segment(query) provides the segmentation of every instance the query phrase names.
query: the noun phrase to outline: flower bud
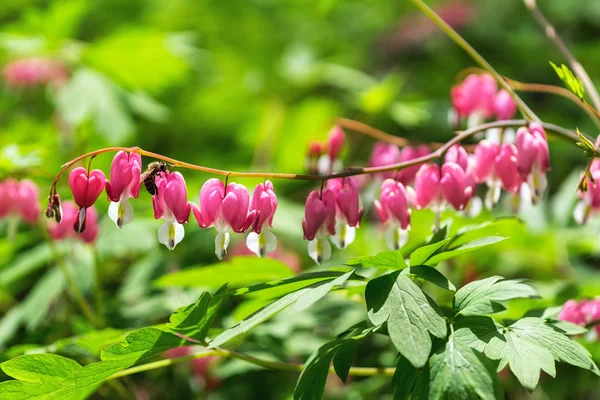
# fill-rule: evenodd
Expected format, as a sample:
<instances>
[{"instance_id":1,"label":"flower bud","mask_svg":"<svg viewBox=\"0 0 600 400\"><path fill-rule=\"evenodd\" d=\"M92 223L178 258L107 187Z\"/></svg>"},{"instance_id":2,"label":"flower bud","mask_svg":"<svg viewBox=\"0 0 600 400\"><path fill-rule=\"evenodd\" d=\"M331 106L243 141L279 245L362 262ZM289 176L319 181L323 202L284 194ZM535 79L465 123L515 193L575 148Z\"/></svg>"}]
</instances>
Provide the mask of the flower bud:
<instances>
[{"instance_id":1,"label":"flower bud","mask_svg":"<svg viewBox=\"0 0 600 400\"><path fill-rule=\"evenodd\" d=\"M498 120L508 120L514 117L517 110L517 106L515 102L509 93L505 89L501 89L496 95L494 99L494 112Z\"/></svg>"},{"instance_id":2,"label":"flower bud","mask_svg":"<svg viewBox=\"0 0 600 400\"><path fill-rule=\"evenodd\" d=\"M187 201L187 191L185 181L182 175L178 172L171 173L168 171L159 173L156 179L156 185L157 189L156 194L152 196L155 219L163 218L165 222L159 229L158 234L159 242L165 245L171 250L184 238L184 229L182 224L187 222L191 209L191 203Z\"/></svg>"},{"instance_id":3,"label":"flower bud","mask_svg":"<svg viewBox=\"0 0 600 400\"><path fill-rule=\"evenodd\" d=\"M415 201L415 206L419 209L425 208L433 202L436 207L441 203L440 180L440 170L438 165L428 163L421 166L415 177L415 190L416 194Z\"/></svg>"},{"instance_id":4,"label":"flower bud","mask_svg":"<svg viewBox=\"0 0 600 400\"><path fill-rule=\"evenodd\" d=\"M253 217L252 226L252 230L246 238L246 244L251 251L261 257L275 250L277 246L277 239L269 229L273 223L273 217L277 207L278 202L271 182L267 180L264 184L260 184L255 188L250 205L250 213Z\"/></svg>"},{"instance_id":5,"label":"flower bud","mask_svg":"<svg viewBox=\"0 0 600 400\"><path fill-rule=\"evenodd\" d=\"M374 204L381 221L385 227L385 234L386 242L389 248L394 250L398 250L405 244L408 239L408 230L410 230L410 217L411 213L407 191L402 183L389 179L382 181L380 200L375 200Z\"/></svg>"},{"instance_id":6,"label":"flower bud","mask_svg":"<svg viewBox=\"0 0 600 400\"><path fill-rule=\"evenodd\" d=\"M359 196L357 186L352 178L337 178L328 180L327 189L332 191L335 196L336 206L336 218L335 233L331 238L338 248L343 249L354 241L356 228L359 226L360 220L364 212L364 208L359 207Z\"/></svg>"},{"instance_id":7,"label":"flower bud","mask_svg":"<svg viewBox=\"0 0 600 400\"><path fill-rule=\"evenodd\" d=\"M320 195L318 191L312 191L307 198L305 209L305 217L302 223L304 234L304 239L309 241L309 255L318 263L325 261L331 256L331 248L325 236L335 234L335 224L336 206L335 195L330 189L324 189Z\"/></svg>"},{"instance_id":8,"label":"flower bud","mask_svg":"<svg viewBox=\"0 0 600 400\"><path fill-rule=\"evenodd\" d=\"M452 104L459 117L467 117L475 113L479 114L484 118L490 118L494 113L494 105L497 89L497 83L491 75L487 74L480 75L476 74L471 74L459 85L453 87L451 91Z\"/></svg>"},{"instance_id":9,"label":"flower bud","mask_svg":"<svg viewBox=\"0 0 600 400\"><path fill-rule=\"evenodd\" d=\"M457 210L463 210L467 205L473 193L473 188L469 185L466 173L458 164L451 162L445 162L442 167L440 185L444 199Z\"/></svg>"}]
</instances>

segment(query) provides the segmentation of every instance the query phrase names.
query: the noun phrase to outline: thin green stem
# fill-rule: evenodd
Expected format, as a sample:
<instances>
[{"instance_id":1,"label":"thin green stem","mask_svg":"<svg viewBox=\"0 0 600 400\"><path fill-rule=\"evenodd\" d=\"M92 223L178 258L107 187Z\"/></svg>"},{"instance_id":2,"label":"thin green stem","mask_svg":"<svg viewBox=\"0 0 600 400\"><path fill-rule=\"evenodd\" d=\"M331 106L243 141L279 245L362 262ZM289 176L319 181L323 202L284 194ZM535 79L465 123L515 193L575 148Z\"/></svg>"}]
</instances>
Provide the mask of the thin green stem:
<instances>
[{"instance_id":1,"label":"thin green stem","mask_svg":"<svg viewBox=\"0 0 600 400\"><path fill-rule=\"evenodd\" d=\"M269 369L276 370L294 372L300 372L305 368L303 364L288 363L265 360L245 354L224 349L214 349L176 358L161 360L136 366L116 373L105 380L111 380L141 372L164 367L189 361L193 359L214 356L237 359ZM352 367L351 367L348 375L357 376L372 376L376 375L389 376L394 376L395 368ZM330 372L335 373L333 367L330 367Z\"/></svg>"},{"instance_id":2,"label":"thin green stem","mask_svg":"<svg viewBox=\"0 0 600 400\"><path fill-rule=\"evenodd\" d=\"M94 300L96 313L101 322L104 322L104 312L103 297L101 276L101 272L100 265L97 251L95 246L92 249L94 257L94 272L95 270L93 293L94 291Z\"/></svg>"},{"instance_id":3,"label":"thin green stem","mask_svg":"<svg viewBox=\"0 0 600 400\"><path fill-rule=\"evenodd\" d=\"M84 297L77 286L74 278L68 267L65 263L63 258L49 234L46 225L40 222L38 225L40 230L50 249L56 264L61 271L66 281L69 292L89 322L97 328L101 326L100 322L92 310L89 304Z\"/></svg>"},{"instance_id":4,"label":"thin green stem","mask_svg":"<svg viewBox=\"0 0 600 400\"><path fill-rule=\"evenodd\" d=\"M411 0L414 4L456 43L465 50L470 57L478 64L492 75L505 90L509 93L516 103L521 112L525 118L539 122L541 121L537 116L517 94L515 91L489 63L457 32L451 27L432 9L421 0Z\"/></svg>"},{"instance_id":5,"label":"thin green stem","mask_svg":"<svg viewBox=\"0 0 600 400\"><path fill-rule=\"evenodd\" d=\"M581 80L592 101L596 110L600 110L600 96L590 77L589 76L581 63L577 60L559 35L554 27L541 11L537 5L536 0L524 0L525 5L530 11L538 23L543 29L547 37L555 44L565 57L575 73Z\"/></svg>"}]
</instances>

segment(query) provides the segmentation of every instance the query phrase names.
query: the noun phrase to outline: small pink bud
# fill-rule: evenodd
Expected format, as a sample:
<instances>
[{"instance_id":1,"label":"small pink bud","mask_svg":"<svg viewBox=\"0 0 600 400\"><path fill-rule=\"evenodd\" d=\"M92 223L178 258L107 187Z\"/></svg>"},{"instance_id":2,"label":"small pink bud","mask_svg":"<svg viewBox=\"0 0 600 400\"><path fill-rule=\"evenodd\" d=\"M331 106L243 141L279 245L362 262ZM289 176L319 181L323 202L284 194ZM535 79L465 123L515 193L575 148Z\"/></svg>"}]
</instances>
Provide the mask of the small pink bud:
<instances>
[{"instance_id":1,"label":"small pink bud","mask_svg":"<svg viewBox=\"0 0 600 400\"><path fill-rule=\"evenodd\" d=\"M415 177L415 188L416 196L415 200L417 209L425 208L433 202L438 203L441 201L440 190L440 170L438 165L428 163L421 166Z\"/></svg>"},{"instance_id":2,"label":"small pink bud","mask_svg":"<svg viewBox=\"0 0 600 400\"><path fill-rule=\"evenodd\" d=\"M309 240L313 240L320 230L324 234L335 235L335 222L336 206L335 195L330 189L323 189L321 196L317 190L311 191L307 199L305 209L305 217L302 223L304 234L304 239Z\"/></svg>"},{"instance_id":3,"label":"small pink bud","mask_svg":"<svg viewBox=\"0 0 600 400\"><path fill-rule=\"evenodd\" d=\"M405 230L409 228L410 224L410 218L411 212L409 206L408 196L405 188L402 183L389 179L387 179L382 182L380 200L375 200L374 206L377 210L382 223L387 223L392 218L398 222L401 228Z\"/></svg>"},{"instance_id":4,"label":"small pink bud","mask_svg":"<svg viewBox=\"0 0 600 400\"><path fill-rule=\"evenodd\" d=\"M413 160L430 154L430 148L425 145L420 145L418 146L407 146L401 149L398 162L403 162ZM416 165L398 171L395 178L399 181L405 185L409 185L414 182L415 176L419 169L421 165Z\"/></svg>"},{"instance_id":5,"label":"small pink bud","mask_svg":"<svg viewBox=\"0 0 600 400\"><path fill-rule=\"evenodd\" d=\"M103 172L99 170L94 170L89 173L89 176L86 169L82 167L78 167L72 171L69 178L69 182L73 195L75 203L81 208L87 208L92 206L104 189L106 181L106 178Z\"/></svg>"},{"instance_id":6,"label":"small pink bud","mask_svg":"<svg viewBox=\"0 0 600 400\"><path fill-rule=\"evenodd\" d=\"M110 181L106 181L106 191L108 196L111 201L116 202L124 198L132 197L137 198L139 194L141 169L141 156L136 153L128 153L124 151L119 151L113 159L110 174Z\"/></svg>"},{"instance_id":7,"label":"small pink bud","mask_svg":"<svg viewBox=\"0 0 600 400\"><path fill-rule=\"evenodd\" d=\"M331 160L334 160L338 158L342 150L345 143L345 135L343 131L340 127L336 125L330 130L328 138L326 145Z\"/></svg>"},{"instance_id":8,"label":"small pink bud","mask_svg":"<svg viewBox=\"0 0 600 400\"><path fill-rule=\"evenodd\" d=\"M263 227L267 222L271 227L273 223L273 217L277 207L278 203L277 197L274 192L274 188L271 182L267 180L264 184L258 184L254 191L250 205L250 213L254 213L254 219L252 223L252 231L260 234Z\"/></svg>"},{"instance_id":9,"label":"small pink bud","mask_svg":"<svg viewBox=\"0 0 600 400\"><path fill-rule=\"evenodd\" d=\"M515 102L509 93L505 89L501 89L496 95L494 101L494 111L498 120L509 120L515 115L517 110L517 106Z\"/></svg>"},{"instance_id":10,"label":"small pink bud","mask_svg":"<svg viewBox=\"0 0 600 400\"><path fill-rule=\"evenodd\" d=\"M458 164L451 162L445 162L442 167L442 176L440 182L441 189L444 199L457 210L463 210L468 203L472 195L473 189L468 183L467 175L463 169Z\"/></svg>"},{"instance_id":11,"label":"small pink bud","mask_svg":"<svg viewBox=\"0 0 600 400\"><path fill-rule=\"evenodd\" d=\"M381 167L397 163L401 161L401 152L397 145L380 142L377 142L374 146L369 162L369 167ZM393 178L396 172L392 171L388 171L381 174L383 178Z\"/></svg>"}]
</instances>

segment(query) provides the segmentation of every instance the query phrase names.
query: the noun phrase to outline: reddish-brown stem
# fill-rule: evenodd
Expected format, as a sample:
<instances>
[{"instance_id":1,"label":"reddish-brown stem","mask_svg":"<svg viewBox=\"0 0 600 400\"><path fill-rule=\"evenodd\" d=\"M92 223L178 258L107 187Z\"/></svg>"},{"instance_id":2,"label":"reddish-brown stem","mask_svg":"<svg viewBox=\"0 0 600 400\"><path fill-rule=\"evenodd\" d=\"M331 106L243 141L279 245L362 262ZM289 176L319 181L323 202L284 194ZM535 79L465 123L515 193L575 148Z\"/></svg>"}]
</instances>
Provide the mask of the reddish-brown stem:
<instances>
[{"instance_id":1,"label":"reddish-brown stem","mask_svg":"<svg viewBox=\"0 0 600 400\"><path fill-rule=\"evenodd\" d=\"M385 166L377 167L349 168L342 172L322 176L301 174L262 172L244 172L228 171L196 165L181 161L155 153L144 150L138 147L111 147L97 150L80 156L63 165L61 170L53 181L50 191L51 196L55 191L56 184L61 175L76 163L86 158L109 152L126 151L135 153L167 162L175 167L184 168L217 175L233 177L250 178L285 179L292 179L314 181L324 181L329 179L399 170L432 161L443 156L448 149L479 132L494 128L520 127L526 124L527 120L508 120L487 123L461 132L433 152L425 156ZM578 134L553 124L543 123L544 128L548 131L575 142L579 141Z\"/></svg>"}]
</instances>

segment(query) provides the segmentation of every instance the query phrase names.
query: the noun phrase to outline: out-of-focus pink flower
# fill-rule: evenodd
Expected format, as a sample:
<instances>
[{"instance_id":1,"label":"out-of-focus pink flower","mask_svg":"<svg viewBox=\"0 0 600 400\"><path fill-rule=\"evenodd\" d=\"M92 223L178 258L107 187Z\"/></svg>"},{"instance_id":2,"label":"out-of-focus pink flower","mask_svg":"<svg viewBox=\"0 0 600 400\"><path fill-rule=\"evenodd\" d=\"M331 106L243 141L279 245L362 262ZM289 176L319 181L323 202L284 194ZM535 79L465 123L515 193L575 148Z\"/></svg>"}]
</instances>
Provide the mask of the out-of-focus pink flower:
<instances>
[{"instance_id":1,"label":"out-of-focus pink flower","mask_svg":"<svg viewBox=\"0 0 600 400\"><path fill-rule=\"evenodd\" d=\"M417 209L422 209L431 205L436 211L443 201L440 186L440 169L438 165L428 163L421 166L415 177L415 190L416 194L415 199L415 205Z\"/></svg>"},{"instance_id":2,"label":"out-of-focus pink flower","mask_svg":"<svg viewBox=\"0 0 600 400\"><path fill-rule=\"evenodd\" d=\"M400 153L398 162L403 162L413 160L430 154L430 148L425 145L421 145L417 146L409 146L403 147ZM405 185L412 185L414 181L416 175L421 165L416 165L398 171L394 178Z\"/></svg>"},{"instance_id":3,"label":"out-of-focus pink flower","mask_svg":"<svg viewBox=\"0 0 600 400\"><path fill-rule=\"evenodd\" d=\"M345 143L345 135L342 129L336 125L330 130L327 141L319 147L316 142L312 143L309 149L309 155L312 154L316 155L319 150L321 150L321 154L316 163L316 170L319 175L325 175L340 171L343 166L339 157ZM309 158L309 168L311 166Z\"/></svg>"},{"instance_id":4,"label":"out-of-focus pink flower","mask_svg":"<svg viewBox=\"0 0 600 400\"><path fill-rule=\"evenodd\" d=\"M517 106L515 102L509 93L505 89L501 89L496 95L494 101L494 110L497 120L508 120L514 117L517 110Z\"/></svg>"},{"instance_id":5,"label":"out-of-focus pink flower","mask_svg":"<svg viewBox=\"0 0 600 400\"><path fill-rule=\"evenodd\" d=\"M51 220L48 225L48 230L52 239L56 241L74 237L76 237L88 243L94 243L99 232L98 223L98 216L97 212L93 206L87 209L86 227L84 231L79 234L72 229L79 215L78 207L72 201L65 201L62 205L62 218L60 223Z\"/></svg>"},{"instance_id":6,"label":"out-of-focus pink flower","mask_svg":"<svg viewBox=\"0 0 600 400\"><path fill-rule=\"evenodd\" d=\"M357 186L352 178L337 178L328 180L327 189L331 190L335 196L336 208L336 218L335 233L331 239L338 248L343 249L353 242L355 238L355 231L358 227L365 209L359 206L359 196Z\"/></svg>"},{"instance_id":7,"label":"out-of-focus pink flower","mask_svg":"<svg viewBox=\"0 0 600 400\"><path fill-rule=\"evenodd\" d=\"M453 106L459 117L467 117L475 113L479 114L485 119L490 118L494 113L494 105L497 89L497 84L494 78L488 74L472 74L467 76L461 84L454 86L451 90L451 95Z\"/></svg>"},{"instance_id":8,"label":"out-of-focus pink flower","mask_svg":"<svg viewBox=\"0 0 600 400\"><path fill-rule=\"evenodd\" d=\"M590 300L582 300L579 302L572 300L567 301L559 314L558 319L570 322L579 325L584 326L589 323L595 321L600 320L600 297ZM596 325L596 331L599 336L600 334L600 326Z\"/></svg>"},{"instance_id":9,"label":"out-of-focus pink flower","mask_svg":"<svg viewBox=\"0 0 600 400\"><path fill-rule=\"evenodd\" d=\"M110 180L106 182L106 190L108 197L111 201L108 212L109 216L115 223L119 229L133 220L133 208L129 202L129 197L138 198L141 181L140 182L141 168L141 156L136 153L128 153L124 151L119 151L115 156L111 165Z\"/></svg>"},{"instance_id":10,"label":"out-of-focus pink flower","mask_svg":"<svg viewBox=\"0 0 600 400\"><path fill-rule=\"evenodd\" d=\"M302 224L305 240L309 240L308 250L311 257L318 263L325 261L331 256L331 248L326 238L329 235L335 235L336 198L334 193L330 190L325 188L320 195L319 192L314 190L310 193L307 199L305 209L305 217Z\"/></svg>"},{"instance_id":11,"label":"out-of-focus pink flower","mask_svg":"<svg viewBox=\"0 0 600 400\"><path fill-rule=\"evenodd\" d=\"M340 127L336 125L331 130L329 133L328 138L326 145L327 151L331 159L334 160L338 158L342 150L345 143L345 135L343 131Z\"/></svg>"},{"instance_id":12,"label":"out-of-focus pink flower","mask_svg":"<svg viewBox=\"0 0 600 400\"><path fill-rule=\"evenodd\" d=\"M277 248L277 240L275 236L269 229L273 224L273 217L278 205L277 197L274 192L273 184L268 180L263 184L258 184L254 191L250 205L250 215L253 215L252 230L248 235L246 239L246 243L249 249L260 258L273 251Z\"/></svg>"},{"instance_id":13,"label":"out-of-focus pink flower","mask_svg":"<svg viewBox=\"0 0 600 400\"><path fill-rule=\"evenodd\" d=\"M33 224L38 220L41 210L38 202L39 196L39 191L35 183L27 179L19 181L10 178L0 182L0 218L11 216L19 217L28 223Z\"/></svg>"},{"instance_id":14,"label":"out-of-focus pink flower","mask_svg":"<svg viewBox=\"0 0 600 400\"><path fill-rule=\"evenodd\" d=\"M573 216L576 221L580 224L585 224L593 214L597 214L600 210L600 164L596 162L600 160L594 160L589 171L594 181L586 177L587 183L587 190L584 192L579 192L578 194L581 200L576 205Z\"/></svg>"},{"instance_id":15,"label":"out-of-focus pink flower","mask_svg":"<svg viewBox=\"0 0 600 400\"><path fill-rule=\"evenodd\" d=\"M382 142L377 142L374 146L370 157L369 164L370 167L381 167L390 165L395 164L401 161L401 152L398 146ZM394 177L395 173L394 171L390 171L381 173L381 177L385 179ZM399 173L403 173L400 170Z\"/></svg>"},{"instance_id":16,"label":"out-of-focus pink flower","mask_svg":"<svg viewBox=\"0 0 600 400\"><path fill-rule=\"evenodd\" d=\"M211 365L219 358L216 356L208 356L210 357L194 358L190 362L194 377L203 381L204 385L205 391L208 392L215 389L221 385L221 381L218 377L214 376L211 372Z\"/></svg>"},{"instance_id":17,"label":"out-of-focus pink flower","mask_svg":"<svg viewBox=\"0 0 600 400\"><path fill-rule=\"evenodd\" d=\"M469 156L464 147L458 145L454 145L446 152L445 157L445 162L452 162L458 165L466 172L469 167Z\"/></svg>"},{"instance_id":18,"label":"out-of-focus pink flower","mask_svg":"<svg viewBox=\"0 0 600 400\"><path fill-rule=\"evenodd\" d=\"M3 78L7 86L18 88L16 87L28 88L49 83L60 84L66 82L68 75L65 65L59 61L41 58L26 58L12 61L5 65L3 71Z\"/></svg>"},{"instance_id":19,"label":"out-of-focus pink flower","mask_svg":"<svg viewBox=\"0 0 600 400\"><path fill-rule=\"evenodd\" d=\"M460 165L452 162L446 162L442 165L440 184L441 190L444 198L451 206L457 210L464 210L468 203L473 193L473 189L470 185L467 175Z\"/></svg>"},{"instance_id":20,"label":"out-of-focus pink flower","mask_svg":"<svg viewBox=\"0 0 600 400\"><path fill-rule=\"evenodd\" d=\"M319 174L318 167L318 162L320 158L325 152L325 146L322 142L316 141L312 141L309 145L307 157L306 162L306 168L309 173L315 174Z\"/></svg>"},{"instance_id":21,"label":"out-of-focus pink flower","mask_svg":"<svg viewBox=\"0 0 600 400\"><path fill-rule=\"evenodd\" d=\"M200 190L200 207L192 205L193 212L198 223L201 228L215 227L218 233L215 242L215 253L220 260L227 254L227 250L230 240L229 230L232 230L237 233L241 233L245 232L255 219L255 212L248 214L249 200L248 190L242 185L231 183L226 188L221 180L213 178L207 181Z\"/></svg>"},{"instance_id":22,"label":"out-of-focus pink flower","mask_svg":"<svg viewBox=\"0 0 600 400\"><path fill-rule=\"evenodd\" d=\"M381 221L384 225L386 243L390 249L398 250L408 241L408 232L410 229L410 217L411 213L408 194L403 184L391 179L387 179L382 182L380 200L375 200L374 204Z\"/></svg>"},{"instance_id":23,"label":"out-of-focus pink flower","mask_svg":"<svg viewBox=\"0 0 600 400\"><path fill-rule=\"evenodd\" d=\"M547 185L546 172L550 170L549 153L548 145L546 135L542 125L536 123L532 123L527 127L522 127L518 129L516 139L516 146L518 151L519 171L524 179L528 184L532 192L532 199L534 202L542 197Z\"/></svg>"},{"instance_id":24,"label":"out-of-focus pink flower","mask_svg":"<svg viewBox=\"0 0 600 400\"><path fill-rule=\"evenodd\" d=\"M187 223L191 209L191 203L187 201L187 190L185 181L182 175L178 172L160 172L156 178L156 185L157 189L156 194L152 196L155 219L163 218L165 222L159 229L158 234L159 242L165 245L171 250L184 238L184 229L182 224Z\"/></svg>"}]
</instances>

